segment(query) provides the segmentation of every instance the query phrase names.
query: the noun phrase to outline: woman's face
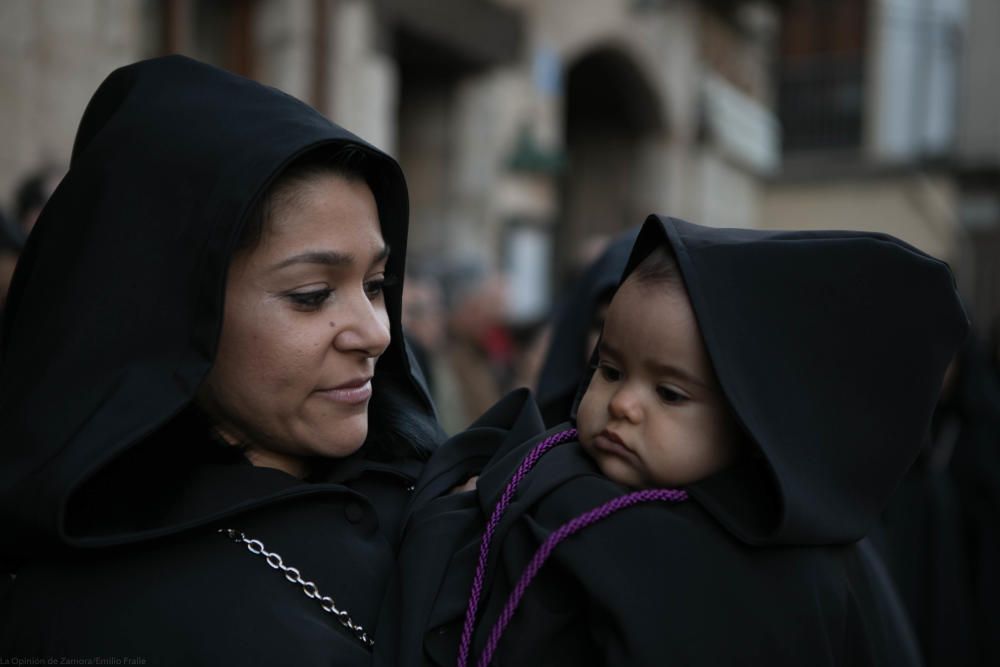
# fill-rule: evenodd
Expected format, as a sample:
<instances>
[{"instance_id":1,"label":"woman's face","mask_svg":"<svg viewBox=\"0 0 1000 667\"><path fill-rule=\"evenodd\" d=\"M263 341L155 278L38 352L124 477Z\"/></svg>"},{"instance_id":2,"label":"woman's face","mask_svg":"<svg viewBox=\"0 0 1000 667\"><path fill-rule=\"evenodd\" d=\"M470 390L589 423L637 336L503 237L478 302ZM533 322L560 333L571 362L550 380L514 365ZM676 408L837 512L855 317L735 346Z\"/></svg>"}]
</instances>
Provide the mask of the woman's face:
<instances>
[{"instance_id":1,"label":"woman's face","mask_svg":"<svg viewBox=\"0 0 1000 667\"><path fill-rule=\"evenodd\" d=\"M390 343L389 320L382 291L388 249L382 237L375 200L367 184L332 174L318 176L294 185L274 198L274 209L257 247L235 255L229 270L222 331L215 363L199 393L199 403L214 419L225 440L243 445L249 459L256 465L278 468L298 477L305 475L308 457L344 457L356 451L366 440L374 364Z\"/></svg>"}]
</instances>

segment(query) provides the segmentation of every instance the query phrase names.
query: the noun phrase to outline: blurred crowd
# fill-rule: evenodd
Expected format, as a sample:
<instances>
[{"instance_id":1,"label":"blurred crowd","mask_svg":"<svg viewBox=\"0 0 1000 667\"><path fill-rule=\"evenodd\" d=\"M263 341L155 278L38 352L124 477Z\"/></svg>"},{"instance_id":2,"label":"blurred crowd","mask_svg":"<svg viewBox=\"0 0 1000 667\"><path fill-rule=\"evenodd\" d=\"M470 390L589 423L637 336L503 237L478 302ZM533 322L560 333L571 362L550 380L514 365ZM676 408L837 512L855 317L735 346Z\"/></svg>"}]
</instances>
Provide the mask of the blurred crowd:
<instances>
[{"instance_id":1,"label":"blurred crowd","mask_svg":"<svg viewBox=\"0 0 1000 667\"><path fill-rule=\"evenodd\" d=\"M403 322L409 342L433 394L442 424L449 434L463 430L508 391L522 386L534 390L547 422L554 424L567 420L579 384L589 365L589 356L599 334L603 316L635 238L635 230L614 239L598 234L582 243L565 281L564 295L545 317L528 321L510 318L508 277L477 264L450 265L408 257L408 274L404 282Z\"/></svg>"}]
</instances>

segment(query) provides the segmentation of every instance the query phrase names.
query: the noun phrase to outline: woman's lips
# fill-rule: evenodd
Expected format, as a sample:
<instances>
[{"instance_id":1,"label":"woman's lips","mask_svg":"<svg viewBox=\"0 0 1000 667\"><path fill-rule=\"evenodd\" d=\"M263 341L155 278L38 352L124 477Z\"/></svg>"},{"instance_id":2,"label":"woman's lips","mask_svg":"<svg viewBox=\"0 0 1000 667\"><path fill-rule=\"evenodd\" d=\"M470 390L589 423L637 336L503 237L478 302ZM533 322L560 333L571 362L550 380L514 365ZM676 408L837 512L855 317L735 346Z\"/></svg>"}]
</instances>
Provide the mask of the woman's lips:
<instances>
[{"instance_id":1,"label":"woman's lips","mask_svg":"<svg viewBox=\"0 0 1000 667\"><path fill-rule=\"evenodd\" d=\"M368 401L372 393L371 378L365 378L354 381L348 382L333 388L317 390L317 394L329 400L339 403L349 405L358 405Z\"/></svg>"}]
</instances>

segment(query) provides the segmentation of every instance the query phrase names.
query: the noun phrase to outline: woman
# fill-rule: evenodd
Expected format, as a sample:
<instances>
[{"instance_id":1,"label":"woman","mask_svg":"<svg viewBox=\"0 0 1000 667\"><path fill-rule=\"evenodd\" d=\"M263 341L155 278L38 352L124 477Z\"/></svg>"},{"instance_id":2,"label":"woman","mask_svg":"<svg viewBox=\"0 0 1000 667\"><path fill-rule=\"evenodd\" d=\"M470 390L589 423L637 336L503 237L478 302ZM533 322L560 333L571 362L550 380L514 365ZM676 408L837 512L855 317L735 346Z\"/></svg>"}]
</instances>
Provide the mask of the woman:
<instances>
[{"instance_id":1,"label":"woman","mask_svg":"<svg viewBox=\"0 0 1000 667\"><path fill-rule=\"evenodd\" d=\"M432 407L405 350L399 316L406 241L407 198L403 177L396 162L292 98L275 90L176 55L119 69L100 87L83 116L69 172L51 199L25 249L10 291L0 370L0 511L3 517L2 558L14 577L0 600L0 656L143 659L149 664L369 664L376 619L393 561L399 517L426 452L440 438Z\"/></svg>"}]
</instances>

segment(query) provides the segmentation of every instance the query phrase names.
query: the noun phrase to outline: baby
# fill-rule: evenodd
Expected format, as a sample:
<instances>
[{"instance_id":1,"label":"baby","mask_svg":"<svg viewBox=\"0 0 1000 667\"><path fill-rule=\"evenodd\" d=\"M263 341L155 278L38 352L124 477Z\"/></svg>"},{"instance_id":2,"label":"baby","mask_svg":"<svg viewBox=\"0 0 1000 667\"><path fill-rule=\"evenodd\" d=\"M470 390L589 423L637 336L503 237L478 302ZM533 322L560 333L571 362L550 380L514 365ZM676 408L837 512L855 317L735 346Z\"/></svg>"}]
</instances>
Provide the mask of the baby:
<instances>
[{"instance_id":1,"label":"baby","mask_svg":"<svg viewBox=\"0 0 1000 667\"><path fill-rule=\"evenodd\" d=\"M612 300L598 347L599 362L577 412L577 426L581 445L610 479L633 488L684 486L706 478L745 454L747 447L716 378L676 263L665 247L655 249L623 283Z\"/></svg>"},{"instance_id":2,"label":"baby","mask_svg":"<svg viewBox=\"0 0 1000 667\"><path fill-rule=\"evenodd\" d=\"M968 325L946 265L887 235L841 231L779 232L709 228L651 215L642 228L606 317L593 368L572 422L546 431L528 392L511 394L434 454L416 487L399 556L398 598L385 605L389 619L379 626L395 655L376 653L376 664L417 665L918 665L921 659L894 589L865 535L919 449L948 364ZM449 490L479 472L474 491L448 495Z\"/></svg>"}]
</instances>

